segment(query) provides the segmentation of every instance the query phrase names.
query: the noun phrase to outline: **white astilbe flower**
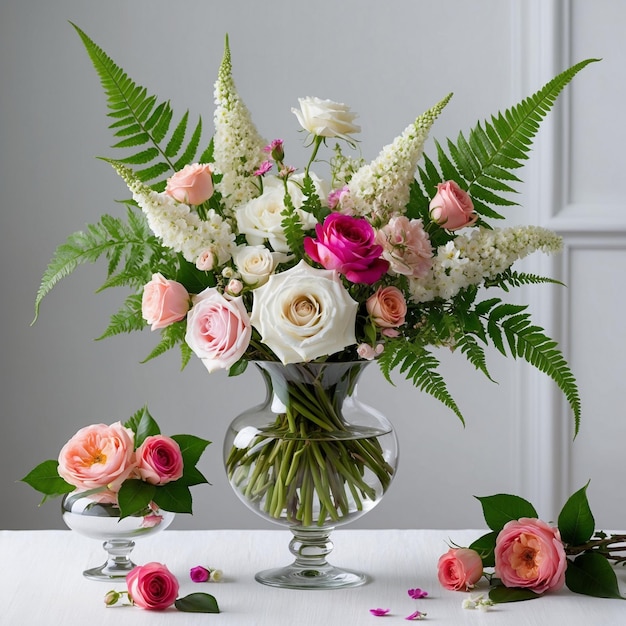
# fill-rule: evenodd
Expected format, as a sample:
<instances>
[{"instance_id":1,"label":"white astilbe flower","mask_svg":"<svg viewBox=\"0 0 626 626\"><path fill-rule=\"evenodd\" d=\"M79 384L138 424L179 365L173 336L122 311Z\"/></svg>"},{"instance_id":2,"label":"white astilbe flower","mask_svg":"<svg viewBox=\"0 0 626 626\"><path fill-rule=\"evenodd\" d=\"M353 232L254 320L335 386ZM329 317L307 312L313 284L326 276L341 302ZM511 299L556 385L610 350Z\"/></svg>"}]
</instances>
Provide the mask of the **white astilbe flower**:
<instances>
[{"instance_id":1,"label":"white astilbe flower","mask_svg":"<svg viewBox=\"0 0 626 626\"><path fill-rule=\"evenodd\" d=\"M253 174L266 158L263 149L267 142L261 137L252 121L250 113L238 94L232 76L232 71L230 50L226 39L223 58L215 85L214 95L216 107L214 115L215 130L214 139L214 162L215 172L222 175L221 181L215 186L221 194L227 211L258 195L258 188Z\"/></svg>"},{"instance_id":2,"label":"white astilbe flower","mask_svg":"<svg viewBox=\"0 0 626 626\"><path fill-rule=\"evenodd\" d=\"M392 216L403 214L409 199L410 185L414 179L417 163L423 152L423 146L432 125L450 99L451 94L419 117L410 125L390 144L384 147L376 159L369 164L362 167L352 176L348 185L350 201L355 215L367 216L373 224L384 223Z\"/></svg>"},{"instance_id":3,"label":"white astilbe flower","mask_svg":"<svg viewBox=\"0 0 626 626\"><path fill-rule=\"evenodd\" d=\"M508 269L516 261L536 251L547 253L554 253L560 251L562 244L561 237L549 230L534 225L501 229L474 228L465 234L460 234L453 240L438 248L430 271L423 277L409 280L409 287L412 301L417 303L430 301L436 298L448 299L454 297L461 289L482 283L485 279L493 278Z\"/></svg>"},{"instance_id":4,"label":"white astilbe flower","mask_svg":"<svg viewBox=\"0 0 626 626\"><path fill-rule=\"evenodd\" d=\"M182 254L187 261L195 263L201 253L210 250L219 266L230 260L235 247L235 236L229 223L211 209L207 213L206 219L201 219L188 205L180 203L165 193L157 193L136 179L129 168L114 164L116 170L126 183L134 199L145 214L150 228L166 247Z\"/></svg>"}]
</instances>

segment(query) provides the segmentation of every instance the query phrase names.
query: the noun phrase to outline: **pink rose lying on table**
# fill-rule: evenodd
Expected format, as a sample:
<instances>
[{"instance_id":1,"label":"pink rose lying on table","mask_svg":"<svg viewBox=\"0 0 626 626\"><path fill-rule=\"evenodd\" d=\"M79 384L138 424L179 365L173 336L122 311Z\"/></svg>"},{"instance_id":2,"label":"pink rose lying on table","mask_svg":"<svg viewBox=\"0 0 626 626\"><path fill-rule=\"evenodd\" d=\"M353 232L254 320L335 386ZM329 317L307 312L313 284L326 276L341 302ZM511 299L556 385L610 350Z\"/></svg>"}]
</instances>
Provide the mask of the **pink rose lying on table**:
<instances>
[{"instance_id":1,"label":"pink rose lying on table","mask_svg":"<svg viewBox=\"0 0 626 626\"><path fill-rule=\"evenodd\" d=\"M110 490L116 491L134 468L134 434L132 430L123 426L120 421L109 425L97 424L81 428L61 449L58 459L58 474L68 483L80 490L88 490L108 486Z\"/></svg>"},{"instance_id":2,"label":"pink rose lying on table","mask_svg":"<svg viewBox=\"0 0 626 626\"><path fill-rule=\"evenodd\" d=\"M142 316L151 326L151 330L161 329L183 319L186 315L190 306L190 298L189 294L183 285L175 281L166 279L159 273L154 273L151 281L144 286L142 298Z\"/></svg>"},{"instance_id":3,"label":"pink rose lying on table","mask_svg":"<svg viewBox=\"0 0 626 626\"><path fill-rule=\"evenodd\" d=\"M471 199L468 193L459 187L457 183L453 181L447 181L437 185L437 192L431 201L429 206L431 218L447 230L452 231L473 225L478 220L478 214L474 211L474 207Z\"/></svg>"},{"instance_id":4,"label":"pink rose lying on table","mask_svg":"<svg viewBox=\"0 0 626 626\"><path fill-rule=\"evenodd\" d=\"M210 199L214 191L211 168L208 164L195 164L187 165L168 179L165 192L179 202L192 205L199 205Z\"/></svg>"},{"instance_id":5,"label":"pink rose lying on table","mask_svg":"<svg viewBox=\"0 0 626 626\"><path fill-rule=\"evenodd\" d=\"M470 590L483 575L483 564L480 556L476 551L466 548L451 548L448 552L441 556L438 562L438 578L443 587L450 590Z\"/></svg>"},{"instance_id":6,"label":"pink rose lying on table","mask_svg":"<svg viewBox=\"0 0 626 626\"><path fill-rule=\"evenodd\" d=\"M136 567L127 574L126 579L129 597L135 605L147 610L163 610L173 605L176 600L179 589L179 584L176 578L165 565L156 562L152 562L145 565Z\"/></svg>"},{"instance_id":7,"label":"pink rose lying on table","mask_svg":"<svg viewBox=\"0 0 626 626\"><path fill-rule=\"evenodd\" d=\"M350 282L357 283L373 284L387 272L389 265L388 261L380 258L383 248L375 242L375 231L367 220L337 213L332 213L324 220L323 224L317 224L315 228L317 238L305 237L304 242L304 250L313 261L320 263L326 270L335 270L344 275Z\"/></svg>"},{"instance_id":8,"label":"pink rose lying on table","mask_svg":"<svg viewBox=\"0 0 626 626\"><path fill-rule=\"evenodd\" d=\"M179 444L171 438L163 435L148 436L136 451L137 466L136 470L142 480L155 485L164 484L177 480L183 475L183 459Z\"/></svg>"},{"instance_id":9,"label":"pink rose lying on table","mask_svg":"<svg viewBox=\"0 0 626 626\"><path fill-rule=\"evenodd\" d=\"M559 589L564 585L567 560L559 530L538 519L522 518L507 523L497 536L495 550L495 573L506 587L525 587L537 593Z\"/></svg>"}]
</instances>

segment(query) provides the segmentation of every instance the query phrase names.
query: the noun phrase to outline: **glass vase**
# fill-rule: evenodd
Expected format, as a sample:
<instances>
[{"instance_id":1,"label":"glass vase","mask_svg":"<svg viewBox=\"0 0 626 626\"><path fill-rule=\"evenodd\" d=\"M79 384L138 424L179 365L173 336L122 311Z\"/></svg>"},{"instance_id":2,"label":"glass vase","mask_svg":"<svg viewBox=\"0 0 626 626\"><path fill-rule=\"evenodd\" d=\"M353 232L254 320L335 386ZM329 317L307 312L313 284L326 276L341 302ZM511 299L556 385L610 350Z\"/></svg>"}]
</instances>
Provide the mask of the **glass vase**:
<instances>
[{"instance_id":1,"label":"glass vase","mask_svg":"<svg viewBox=\"0 0 626 626\"><path fill-rule=\"evenodd\" d=\"M368 362L280 364L276 362L255 362L263 377L267 391L265 401L235 418L228 429L224 446L225 465L229 481L237 496L252 510L265 519L290 529L293 535L289 547L296 560L289 566L258 572L255 577L258 582L277 587L308 589L326 589L358 586L367 581L367 574L334 567L325 560L333 548L330 535L335 528L356 520L378 504L389 487L394 476L398 459L398 442L391 424L382 414L358 400L357 382Z\"/></svg>"},{"instance_id":2,"label":"glass vase","mask_svg":"<svg viewBox=\"0 0 626 626\"><path fill-rule=\"evenodd\" d=\"M134 515L120 519L119 508L113 503L96 501L91 497L78 493L71 493L64 496L62 502L62 516L65 523L70 529L84 536L102 541L103 547L107 553L107 560L100 566L85 570L83 574L88 580L109 581L123 580L129 571L135 567L135 563L129 557L135 545L135 540L152 535L167 528L174 520L175 514L155 507L149 507L140 515Z\"/></svg>"}]
</instances>

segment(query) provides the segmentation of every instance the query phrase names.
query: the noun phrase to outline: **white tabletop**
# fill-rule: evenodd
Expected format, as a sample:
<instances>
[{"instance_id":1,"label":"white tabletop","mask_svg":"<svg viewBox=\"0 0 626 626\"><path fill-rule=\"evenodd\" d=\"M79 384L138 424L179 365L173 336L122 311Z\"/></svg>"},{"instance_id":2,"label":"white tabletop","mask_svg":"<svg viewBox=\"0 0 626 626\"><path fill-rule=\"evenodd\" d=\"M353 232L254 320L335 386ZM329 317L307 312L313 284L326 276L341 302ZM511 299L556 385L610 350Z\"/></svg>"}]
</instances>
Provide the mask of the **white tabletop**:
<instances>
[{"instance_id":1,"label":"white tabletop","mask_svg":"<svg viewBox=\"0 0 626 626\"><path fill-rule=\"evenodd\" d=\"M199 591L210 593L216 597L222 612L218 615L183 613L172 608L162 612L145 611L136 607L105 608L102 597L110 589L124 590L126 585L89 581L82 576L83 569L102 563L105 555L98 541L87 539L69 531L0 531L0 625L31 626L126 625L141 626L218 624L222 626L332 626L409 624L403 619L417 609L429 614L422 624L463 625L550 626L556 624L571 626L626 626L626 602L580 596L565 590L531 601L499 605L487 613L462 609L462 602L469 594L444 590L437 581L436 562L451 541L466 546L482 531L406 530L338 530L333 533L335 548L329 561L336 565L364 571L372 577L371 582L358 588L326 591L305 591L270 588L254 581L254 573L260 569L284 565L291 561L288 545L290 532L278 530L167 531L138 542L132 557L137 562L159 561L166 564L180 581L180 596ZM218 583L192 583L188 570L197 564L222 569L225 579ZM419 587L429 592L428 599L412 600L406 590ZM622 593L626 593L626 568L617 568L617 575ZM386 617L373 617L368 609L378 607L392 609Z\"/></svg>"}]
</instances>

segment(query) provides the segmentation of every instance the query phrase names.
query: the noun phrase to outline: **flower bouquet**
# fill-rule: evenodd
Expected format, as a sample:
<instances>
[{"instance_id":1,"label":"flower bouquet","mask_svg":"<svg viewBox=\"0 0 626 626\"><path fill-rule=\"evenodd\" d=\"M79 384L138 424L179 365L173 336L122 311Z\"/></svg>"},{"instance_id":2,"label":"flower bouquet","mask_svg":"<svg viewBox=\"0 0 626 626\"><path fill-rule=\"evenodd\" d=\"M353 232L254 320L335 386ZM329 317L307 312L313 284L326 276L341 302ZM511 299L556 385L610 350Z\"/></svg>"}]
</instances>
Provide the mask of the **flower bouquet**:
<instances>
[{"instance_id":1,"label":"flower bouquet","mask_svg":"<svg viewBox=\"0 0 626 626\"><path fill-rule=\"evenodd\" d=\"M36 316L44 296L78 265L105 257L109 265L103 288L125 286L132 290L100 338L152 327L161 337L146 361L179 345L184 368L194 353L210 373L224 368L232 376L244 371L249 361L298 368L298 383L287 382L275 406L281 407L269 431L280 432L283 442L268 447L268 433L261 432L232 448L230 472L243 462L253 479L248 493L274 499L265 505L276 520L299 511L306 483L317 514L303 517L308 523L345 518L341 493L355 493L354 501L371 497L358 479L364 472L375 476L384 491L394 469L373 441L365 442L368 454L348 443L333 395L319 390L327 365L376 361L387 380L395 369L464 419L438 370L439 360L431 348L447 347L464 356L490 379L484 348L490 345L506 356L522 358L555 380L571 407L577 433L581 407L576 381L556 343L532 322L526 306L508 303L486 291L557 281L511 268L516 261L533 252L557 253L562 243L557 234L536 226L496 228L489 223L501 218L500 209L515 204L511 196L539 125L565 86L592 58L563 71L530 97L444 144L436 142L436 160L422 154L430 129L451 99L451 93L418 117L370 162L344 153L345 146L356 149L356 114L345 104L313 97L301 98L295 117L306 133L311 156L302 170L290 162L282 139L263 140L234 84L228 37L215 86L214 137L203 145L201 121L190 127L188 112L176 120L170 106L136 83L80 29L74 26L95 66L108 99L110 126L125 157L106 158L130 189L125 219L108 215L59 246L44 274L36 300ZM332 459L326 449L314 456L307 442L339 432ZM329 175L323 178L314 171L322 162L318 154L333 141ZM328 471L336 458L349 466L339 479Z\"/></svg>"}]
</instances>

